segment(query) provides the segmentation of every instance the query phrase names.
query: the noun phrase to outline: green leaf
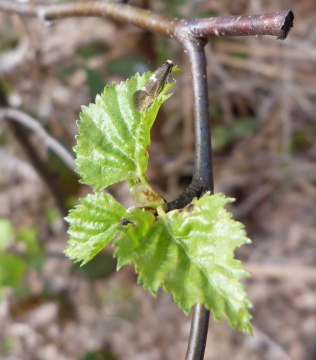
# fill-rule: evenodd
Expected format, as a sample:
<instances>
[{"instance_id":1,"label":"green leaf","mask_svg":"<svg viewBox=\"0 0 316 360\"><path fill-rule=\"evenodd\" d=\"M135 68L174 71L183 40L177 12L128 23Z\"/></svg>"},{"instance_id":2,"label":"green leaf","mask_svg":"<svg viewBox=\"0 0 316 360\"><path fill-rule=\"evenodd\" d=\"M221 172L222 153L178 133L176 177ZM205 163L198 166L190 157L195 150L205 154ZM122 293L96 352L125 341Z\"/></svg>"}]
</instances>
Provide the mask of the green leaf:
<instances>
[{"instance_id":1,"label":"green leaf","mask_svg":"<svg viewBox=\"0 0 316 360\"><path fill-rule=\"evenodd\" d=\"M25 262L19 257L13 254L7 254L0 254L0 287L13 286L18 286L21 282L24 274L25 268Z\"/></svg>"},{"instance_id":2,"label":"green leaf","mask_svg":"<svg viewBox=\"0 0 316 360\"><path fill-rule=\"evenodd\" d=\"M182 74L182 70L176 65L174 65L172 69L172 73L173 72L177 73Z\"/></svg>"},{"instance_id":3,"label":"green leaf","mask_svg":"<svg viewBox=\"0 0 316 360\"><path fill-rule=\"evenodd\" d=\"M116 235L118 231L118 224L127 210L115 200L110 194L101 193L91 194L80 200L82 204L75 207L75 209L71 210L66 220L70 223L69 230L70 237L65 254L69 257L78 261L83 261L82 265L86 263L90 260L110 242Z\"/></svg>"},{"instance_id":4,"label":"green leaf","mask_svg":"<svg viewBox=\"0 0 316 360\"><path fill-rule=\"evenodd\" d=\"M77 171L82 177L82 182L96 187L96 191L100 191L110 185L121 181L141 178L147 169L148 157L147 149L150 144L150 130L161 105L170 95L165 95L166 91L175 83L167 84L149 109L139 114L135 109L132 100L134 92L145 85L152 73L148 72L141 76L137 74L124 83L106 86L101 96L96 96L96 103L83 108L78 122L79 134L77 138L78 144L75 148L77 155Z\"/></svg>"},{"instance_id":5,"label":"green leaf","mask_svg":"<svg viewBox=\"0 0 316 360\"><path fill-rule=\"evenodd\" d=\"M239 280L249 275L241 266L241 263L234 258L234 251L236 247L249 242L244 232L242 224L231 219L231 214L224 209L225 205L233 200L226 198L221 194L211 196L208 192L200 200L194 199L192 203L181 210L176 210L166 213L158 209L159 215L156 219L153 214L137 208L125 215L126 219L131 222L127 226L120 225L122 232L115 242L117 249L114 256L118 258L118 268L130 263L135 264L139 277L139 281L155 295L160 286L173 294L174 299L187 314L195 303L202 303L213 312L214 317L218 322L224 314L232 327L236 327L251 334L250 315L246 309L252 305L247 298L242 285Z\"/></svg>"}]
</instances>

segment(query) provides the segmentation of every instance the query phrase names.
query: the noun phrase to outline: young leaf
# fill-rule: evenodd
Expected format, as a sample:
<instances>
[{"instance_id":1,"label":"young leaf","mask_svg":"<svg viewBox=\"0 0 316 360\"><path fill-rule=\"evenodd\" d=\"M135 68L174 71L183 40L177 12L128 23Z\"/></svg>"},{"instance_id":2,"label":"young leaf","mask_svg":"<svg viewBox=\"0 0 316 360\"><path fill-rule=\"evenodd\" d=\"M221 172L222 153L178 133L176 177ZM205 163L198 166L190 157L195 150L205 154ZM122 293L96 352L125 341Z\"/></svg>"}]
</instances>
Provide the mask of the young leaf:
<instances>
[{"instance_id":1,"label":"young leaf","mask_svg":"<svg viewBox=\"0 0 316 360\"><path fill-rule=\"evenodd\" d=\"M149 207L156 208L159 206L164 206L165 202L165 200L155 192L149 184L140 183L135 185L130 189L130 193L131 195L133 200L140 204L140 205Z\"/></svg>"},{"instance_id":2,"label":"young leaf","mask_svg":"<svg viewBox=\"0 0 316 360\"><path fill-rule=\"evenodd\" d=\"M110 194L101 193L97 193L81 199L82 204L75 207L75 209L71 210L66 220L70 223L69 230L70 237L65 254L69 257L78 261L82 261L84 265L90 260L110 242L116 235L118 231L118 224L127 210L115 200Z\"/></svg>"},{"instance_id":3,"label":"young leaf","mask_svg":"<svg viewBox=\"0 0 316 360\"><path fill-rule=\"evenodd\" d=\"M153 214L137 208L125 215L126 219L132 223L125 226L120 226L121 233L115 243L117 247L115 255L118 259L118 268L130 263L135 264L136 270L139 274L139 281L155 295L160 286L173 294L174 299L185 313L189 312L192 306L199 302L204 304L208 309L212 310L214 318L219 321L224 314L232 327L236 327L251 334L250 315L246 309L251 306L239 280L249 275L246 271L242 269L240 262L233 258L235 248L250 241L245 235L242 224L231 219L231 214L224 209L224 205L232 201L221 194L211 196L208 192L200 200L194 199L192 203L182 210L176 210L166 213L158 209L159 217L155 218Z\"/></svg>"},{"instance_id":4,"label":"young leaf","mask_svg":"<svg viewBox=\"0 0 316 360\"><path fill-rule=\"evenodd\" d=\"M173 72L177 73L182 74L182 70L176 65L174 65L172 69L172 73Z\"/></svg>"},{"instance_id":5,"label":"young leaf","mask_svg":"<svg viewBox=\"0 0 316 360\"><path fill-rule=\"evenodd\" d=\"M150 130L161 104L172 95L165 95L166 91L175 83L167 84L158 96L150 108L141 113L136 111L132 100L134 92L144 86L152 74L148 72L141 76L137 74L124 83L106 86L103 93L96 97L96 103L83 108L78 122L79 134L77 138L78 144L75 148L77 155L77 171L82 177L82 182L94 186L97 192L112 184L125 180L141 178L147 168L148 158L147 149L150 144Z\"/></svg>"}]
</instances>

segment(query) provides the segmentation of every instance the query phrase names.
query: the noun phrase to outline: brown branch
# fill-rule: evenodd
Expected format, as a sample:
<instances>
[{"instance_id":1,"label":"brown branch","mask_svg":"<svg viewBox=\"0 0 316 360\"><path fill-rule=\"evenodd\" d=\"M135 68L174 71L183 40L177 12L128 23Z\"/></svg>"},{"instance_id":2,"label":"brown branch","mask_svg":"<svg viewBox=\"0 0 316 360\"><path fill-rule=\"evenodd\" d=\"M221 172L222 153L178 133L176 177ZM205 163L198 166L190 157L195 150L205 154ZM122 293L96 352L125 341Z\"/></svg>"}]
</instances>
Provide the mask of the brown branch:
<instances>
[{"instance_id":1,"label":"brown branch","mask_svg":"<svg viewBox=\"0 0 316 360\"><path fill-rule=\"evenodd\" d=\"M270 35L276 36L280 39L285 39L293 24L294 15L290 10L260 15L218 17L199 19L179 19L170 17L132 6L115 2L83 2L49 5L41 5L17 3L10 0L0 0L0 11L11 13L18 13L23 15L36 16L47 22L68 17L83 17L92 16L105 17L122 22L132 24L147 31L153 32L163 36L178 40L186 33L190 37L191 41L199 37L220 36Z\"/></svg>"},{"instance_id":2,"label":"brown branch","mask_svg":"<svg viewBox=\"0 0 316 360\"><path fill-rule=\"evenodd\" d=\"M284 40L287 36L293 24L294 16L291 10L284 11L269 14L261 15L237 16L218 17L212 18L199 19L195 25L191 27L192 33L196 36L236 36L259 35L271 35L276 36L280 39Z\"/></svg>"}]
</instances>

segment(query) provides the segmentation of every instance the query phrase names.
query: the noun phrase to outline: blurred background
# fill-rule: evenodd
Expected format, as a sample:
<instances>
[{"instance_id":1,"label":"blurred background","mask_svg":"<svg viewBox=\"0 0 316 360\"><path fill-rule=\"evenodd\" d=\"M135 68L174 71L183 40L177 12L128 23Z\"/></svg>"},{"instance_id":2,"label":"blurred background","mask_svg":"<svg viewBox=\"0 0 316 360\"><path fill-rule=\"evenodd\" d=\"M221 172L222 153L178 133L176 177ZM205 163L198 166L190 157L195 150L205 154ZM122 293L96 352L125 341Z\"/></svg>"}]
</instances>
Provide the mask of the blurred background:
<instances>
[{"instance_id":1,"label":"blurred background","mask_svg":"<svg viewBox=\"0 0 316 360\"><path fill-rule=\"evenodd\" d=\"M253 307L254 338L229 329L225 319L220 325L211 320L205 359L276 360L312 360L316 358L316 125L316 2L312 0L291 1L245 0L173 0L167 1L131 0L129 4L143 7L172 16L188 18L233 15L261 14L290 9L295 13L294 26L285 42L269 37L210 38L206 47L211 122L214 159L215 190L237 199L230 209L236 219L244 223L252 244L238 249L237 255L253 275L244 282ZM63 219L69 209L92 190L78 182L78 177L68 165L51 150L27 120L26 126L0 118L0 359L18 359L101 360L184 359L191 322L173 302L171 296L162 292L155 299L138 285L133 267L127 266L116 273L111 246L81 269L63 255L67 240L67 226ZM172 96L162 107L152 131L148 177L154 188L168 200L176 198L191 181L194 158L194 144L192 114L192 89L188 62L183 50L177 43L123 24L100 18L71 18L58 21L46 26L37 18L0 13L0 107L21 110L41 124L50 135L71 152L77 130L76 124L81 106L91 103L107 84L124 81L136 73L154 69L168 58L182 69L183 74L173 74L177 82ZM127 184L111 186L110 193L127 207L132 205ZM31 3L54 3L42 0Z\"/></svg>"}]
</instances>

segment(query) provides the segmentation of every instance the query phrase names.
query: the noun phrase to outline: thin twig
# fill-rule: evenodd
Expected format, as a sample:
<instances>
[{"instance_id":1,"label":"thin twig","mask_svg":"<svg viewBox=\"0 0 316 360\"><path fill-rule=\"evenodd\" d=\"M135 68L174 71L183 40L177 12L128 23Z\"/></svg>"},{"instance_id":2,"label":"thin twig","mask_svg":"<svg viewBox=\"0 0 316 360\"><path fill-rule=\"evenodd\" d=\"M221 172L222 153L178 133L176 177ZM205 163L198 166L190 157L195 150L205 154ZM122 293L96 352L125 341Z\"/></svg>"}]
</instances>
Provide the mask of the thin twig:
<instances>
[{"instance_id":1,"label":"thin twig","mask_svg":"<svg viewBox=\"0 0 316 360\"><path fill-rule=\"evenodd\" d=\"M231 16L206 19L200 19L195 27L192 28L192 32L197 36L237 36L260 35L272 35L276 36L280 39L284 40L287 36L293 24L294 16L291 10L287 10L285 11L268 14L260 15L238 16Z\"/></svg>"},{"instance_id":2,"label":"thin twig","mask_svg":"<svg viewBox=\"0 0 316 360\"><path fill-rule=\"evenodd\" d=\"M213 192L213 173L211 153L211 134L209 120L209 113L208 92L206 66L206 60L204 48L206 41L203 37L193 42L188 39L186 34L181 32L178 36L189 58L192 76L194 101L194 115L195 137L195 167L192 182L190 185L179 198L168 203L168 210L181 208L192 201L193 197L200 196L207 191Z\"/></svg>"},{"instance_id":3,"label":"thin twig","mask_svg":"<svg viewBox=\"0 0 316 360\"><path fill-rule=\"evenodd\" d=\"M191 41L181 31L179 39L188 55L191 69L194 99L194 116L195 138L195 164L192 184L197 183L199 187L200 196L207 191L214 192L212 159L211 148L211 132L209 120L209 111L208 92L205 51L204 48L207 42L205 38L201 38ZM190 334L186 356L186 360L202 360L204 357L208 328L210 312L203 305L198 303L194 306Z\"/></svg>"},{"instance_id":4,"label":"thin twig","mask_svg":"<svg viewBox=\"0 0 316 360\"><path fill-rule=\"evenodd\" d=\"M92 16L107 17L122 22L132 24L147 31L150 31L174 39L179 39L175 33L183 32L191 35L191 41L200 37L219 36L269 35L276 36L281 39L285 39L293 24L294 17L292 11L288 10L269 14L260 15L238 16L218 17L199 19L179 19L157 14L150 11L125 4L110 2L83 2L49 5L45 5L25 4L14 2L10 0L0 0L0 11L11 13L18 13L23 15L36 16L47 22L67 17L83 17Z\"/></svg>"},{"instance_id":5,"label":"thin twig","mask_svg":"<svg viewBox=\"0 0 316 360\"><path fill-rule=\"evenodd\" d=\"M48 134L38 121L37 121L30 116L23 112L16 109L6 108L0 108L0 117L3 117L4 119L16 121L18 122L27 128L33 131L42 141L45 145L56 153L64 162L70 169L74 170L76 167L73 156L56 140Z\"/></svg>"},{"instance_id":6,"label":"thin twig","mask_svg":"<svg viewBox=\"0 0 316 360\"><path fill-rule=\"evenodd\" d=\"M211 152L211 137L209 119L209 111L208 92L206 66L206 60L204 48L206 42L204 38L203 41L183 41L182 43L189 58L192 75L194 102L195 136L195 153L196 151L195 165L193 179L201 183L201 193L208 191L213 192L213 178Z\"/></svg>"},{"instance_id":7,"label":"thin twig","mask_svg":"<svg viewBox=\"0 0 316 360\"><path fill-rule=\"evenodd\" d=\"M34 123L34 119L30 118L25 114L17 110L3 108L0 114L3 117L7 119L14 120L9 122L8 125L22 147L36 171L50 191L60 212L63 216L67 216L68 210L65 204L66 195L64 191L61 187L53 173L47 169L47 164L40 158L38 151L34 147L31 141L28 132L24 130L27 125L38 133L37 127ZM53 143L57 141L53 139ZM65 158L69 157L69 153Z\"/></svg>"},{"instance_id":8,"label":"thin twig","mask_svg":"<svg viewBox=\"0 0 316 360\"><path fill-rule=\"evenodd\" d=\"M66 195L65 191L61 187L57 180L55 175L47 168L47 164L41 158L37 150L33 145L29 135L25 130L25 127L14 121L10 121L8 125L11 130L31 162L36 171L50 191L60 212L61 212L62 216L66 216L68 214L68 210L65 203Z\"/></svg>"},{"instance_id":9,"label":"thin twig","mask_svg":"<svg viewBox=\"0 0 316 360\"><path fill-rule=\"evenodd\" d=\"M199 360L204 358L204 354L205 350L207 335L208 326L210 313L203 305L197 304L194 308L192 318L189 342L186 355L186 360Z\"/></svg>"}]
</instances>

